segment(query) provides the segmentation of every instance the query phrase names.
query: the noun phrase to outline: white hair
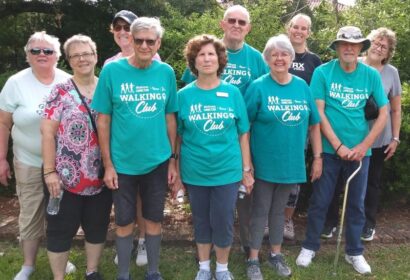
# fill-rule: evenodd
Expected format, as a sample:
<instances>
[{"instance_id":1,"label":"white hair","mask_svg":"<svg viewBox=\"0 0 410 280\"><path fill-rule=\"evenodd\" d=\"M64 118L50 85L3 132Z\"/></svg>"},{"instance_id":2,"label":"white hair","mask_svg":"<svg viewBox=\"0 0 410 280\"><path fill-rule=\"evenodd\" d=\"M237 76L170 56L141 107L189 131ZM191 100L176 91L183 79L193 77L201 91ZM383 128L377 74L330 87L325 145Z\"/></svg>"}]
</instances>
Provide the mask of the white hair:
<instances>
[{"instance_id":1,"label":"white hair","mask_svg":"<svg viewBox=\"0 0 410 280\"><path fill-rule=\"evenodd\" d=\"M140 17L133 21L133 22L131 26L131 32L133 35L137 33L142 30L147 30L154 29L158 38L162 38L164 32L164 28L161 26L161 22L158 18L150 17Z\"/></svg>"},{"instance_id":2,"label":"white hair","mask_svg":"<svg viewBox=\"0 0 410 280\"><path fill-rule=\"evenodd\" d=\"M34 42L43 41L53 46L53 50L56 52L57 62L61 55L60 43L58 38L54 36L48 34L44 31L39 31L41 32L36 32L30 36L25 46L23 47L27 57L29 51L30 51L31 46Z\"/></svg>"},{"instance_id":3,"label":"white hair","mask_svg":"<svg viewBox=\"0 0 410 280\"><path fill-rule=\"evenodd\" d=\"M294 60L295 56L295 52L291 43L288 37L284 34L279 34L281 35L271 37L267 42L263 52L263 56L266 62L268 62L270 58L272 50L274 49L286 52L290 54L291 56L292 61Z\"/></svg>"}]
</instances>

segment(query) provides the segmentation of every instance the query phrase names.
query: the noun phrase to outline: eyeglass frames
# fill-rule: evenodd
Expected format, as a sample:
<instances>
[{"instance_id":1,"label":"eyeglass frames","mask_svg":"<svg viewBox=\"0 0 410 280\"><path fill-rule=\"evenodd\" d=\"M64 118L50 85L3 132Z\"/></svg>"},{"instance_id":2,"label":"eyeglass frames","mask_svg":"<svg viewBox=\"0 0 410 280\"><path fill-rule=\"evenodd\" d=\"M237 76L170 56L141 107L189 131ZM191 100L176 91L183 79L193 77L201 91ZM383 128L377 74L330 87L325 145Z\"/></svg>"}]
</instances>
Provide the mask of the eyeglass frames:
<instances>
[{"instance_id":1,"label":"eyeglass frames","mask_svg":"<svg viewBox=\"0 0 410 280\"><path fill-rule=\"evenodd\" d=\"M53 55L55 51L53 49L47 48L33 48L28 51L33 55L40 55L41 52L43 52L43 54L49 56Z\"/></svg>"}]
</instances>

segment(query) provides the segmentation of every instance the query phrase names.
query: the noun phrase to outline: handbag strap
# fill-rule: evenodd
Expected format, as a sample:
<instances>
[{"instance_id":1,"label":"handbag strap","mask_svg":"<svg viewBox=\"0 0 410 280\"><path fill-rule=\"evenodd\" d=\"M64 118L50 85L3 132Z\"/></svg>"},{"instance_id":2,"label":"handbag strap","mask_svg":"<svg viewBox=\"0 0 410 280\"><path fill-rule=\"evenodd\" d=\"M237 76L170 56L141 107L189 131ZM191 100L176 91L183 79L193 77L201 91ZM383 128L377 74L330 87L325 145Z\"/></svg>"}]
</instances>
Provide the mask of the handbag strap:
<instances>
[{"instance_id":1,"label":"handbag strap","mask_svg":"<svg viewBox=\"0 0 410 280\"><path fill-rule=\"evenodd\" d=\"M89 115L92 126L98 138L98 133L96 125L93 117L91 113L91 111L87 103L85 102L84 97L81 93L73 79L71 77L71 81L79 96Z\"/></svg>"}]
</instances>

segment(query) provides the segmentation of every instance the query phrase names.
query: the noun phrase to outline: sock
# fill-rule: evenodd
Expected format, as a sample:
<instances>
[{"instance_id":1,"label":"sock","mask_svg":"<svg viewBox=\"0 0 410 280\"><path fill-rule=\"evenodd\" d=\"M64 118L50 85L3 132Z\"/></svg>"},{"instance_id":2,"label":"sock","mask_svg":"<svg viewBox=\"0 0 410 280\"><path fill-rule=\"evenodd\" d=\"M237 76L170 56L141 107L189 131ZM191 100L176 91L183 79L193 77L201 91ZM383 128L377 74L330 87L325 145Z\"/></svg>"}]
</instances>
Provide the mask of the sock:
<instances>
[{"instance_id":1,"label":"sock","mask_svg":"<svg viewBox=\"0 0 410 280\"><path fill-rule=\"evenodd\" d=\"M30 275L34 272L34 267L32 266L27 266L23 265L21 268L21 269L15 277L14 279L17 280L23 280L28 279Z\"/></svg>"},{"instance_id":2,"label":"sock","mask_svg":"<svg viewBox=\"0 0 410 280\"><path fill-rule=\"evenodd\" d=\"M224 264L219 264L221 263L216 262L216 272L219 272L228 271L228 263Z\"/></svg>"},{"instance_id":3,"label":"sock","mask_svg":"<svg viewBox=\"0 0 410 280\"><path fill-rule=\"evenodd\" d=\"M145 243L145 238L139 238L138 240L138 244L141 245Z\"/></svg>"},{"instance_id":4,"label":"sock","mask_svg":"<svg viewBox=\"0 0 410 280\"><path fill-rule=\"evenodd\" d=\"M199 261L199 269L201 270L210 271L210 260L205 260L207 261Z\"/></svg>"},{"instance_id":5,"label":"sock","mask_svg":"<svg viewBox=\"0 0 410 280\"><path fill-rule=\"evenodd\" d=\"M124 279L128 279L129 277L129 271L130 261L133 245L133 234L128 235L130 236L121 237L117 236L116 239L116 247L118 258L118 278Z\"/></svg>"},{"instance_id":6,"label":"sock","mask_svg":"<svg viewBox=\"0 0 410 280\"><path fill-rule=\"evenodd\" d=\"M157 235L152 235L146 234L145 237L145 243L147 252L148 268L148 273L159 272L159 260L161 241L162 237L161 234Z\"/></svg>"}]
</instances>

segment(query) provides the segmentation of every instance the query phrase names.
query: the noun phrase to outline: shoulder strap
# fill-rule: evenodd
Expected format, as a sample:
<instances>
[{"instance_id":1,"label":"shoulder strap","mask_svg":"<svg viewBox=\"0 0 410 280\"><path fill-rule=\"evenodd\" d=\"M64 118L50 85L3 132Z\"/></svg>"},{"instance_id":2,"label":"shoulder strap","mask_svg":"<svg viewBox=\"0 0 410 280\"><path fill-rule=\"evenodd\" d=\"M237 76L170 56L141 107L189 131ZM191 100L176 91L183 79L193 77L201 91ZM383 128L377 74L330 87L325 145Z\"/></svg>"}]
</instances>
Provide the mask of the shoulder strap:
<instances>
[{"instance_id":1,"label":"shoulder strap","mask_svg":"<svg viewBox=\"0 0 410 280\"><path fill-rule=\"evenodd\" d=\"M95 132L98 138L98 133L96 125L93 117L91 113L90 109L88 105L85 101L83 96L79 90L76 84L72 78L71 77L71 81L75 88L80 98L88 113L90 118L91 123Z\"/></svg>"}]
</instances>

